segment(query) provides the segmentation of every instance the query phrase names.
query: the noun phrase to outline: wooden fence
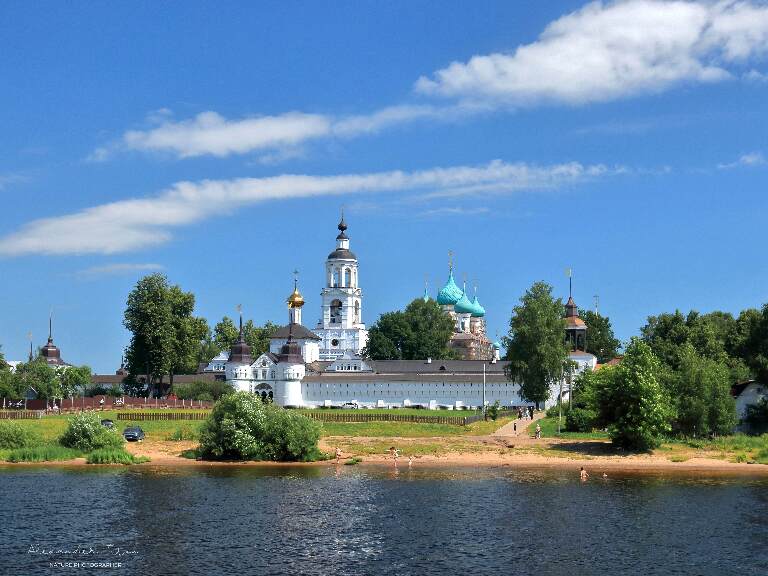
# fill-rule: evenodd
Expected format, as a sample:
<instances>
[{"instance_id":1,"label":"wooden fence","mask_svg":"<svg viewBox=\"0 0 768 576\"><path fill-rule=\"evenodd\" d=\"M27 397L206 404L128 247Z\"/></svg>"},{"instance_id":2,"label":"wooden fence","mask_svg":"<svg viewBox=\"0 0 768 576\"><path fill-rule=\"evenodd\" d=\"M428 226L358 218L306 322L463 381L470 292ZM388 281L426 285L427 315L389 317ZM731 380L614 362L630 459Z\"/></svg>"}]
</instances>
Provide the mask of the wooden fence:
<instances>
[{"instance_id":1,"label":"wooden fence","mask_svg":"<svg viewBox=\"0 0 768 576\"><path fill-rule=\"evenodd\" d=\"M0 410L0 419L38 419L42 418L43 411L35 410Z\"/></svg>"},{"instance_id":2,"label":"wooden fence","mask_svg":"<svg viewBox=\"0 0 768 576\"><path fill-rule=\"evenodd\" d=\"M310 418L321 421L330 422L355 423L376 422L401 422L431 424L442 424L463 426L483 419L482 413L466 417L462 416L425 416L409 414L383 413L377 413L369 414L362 412L358 414L342 413L336 413L328 411L313 411L315 410L302 413Z\"/></svg>"},{"instance_id":3,"label":"wooden fence","mask_svg":"<svg viewBox=\"0 0 768 576\"><path fill-rule=\"evenodd\" d=\"M120 412L116 415L118 420L142 421L165 421L188 420L206 420L211 411L201 411L199 412Z\"/></svg>"}]
</instances>

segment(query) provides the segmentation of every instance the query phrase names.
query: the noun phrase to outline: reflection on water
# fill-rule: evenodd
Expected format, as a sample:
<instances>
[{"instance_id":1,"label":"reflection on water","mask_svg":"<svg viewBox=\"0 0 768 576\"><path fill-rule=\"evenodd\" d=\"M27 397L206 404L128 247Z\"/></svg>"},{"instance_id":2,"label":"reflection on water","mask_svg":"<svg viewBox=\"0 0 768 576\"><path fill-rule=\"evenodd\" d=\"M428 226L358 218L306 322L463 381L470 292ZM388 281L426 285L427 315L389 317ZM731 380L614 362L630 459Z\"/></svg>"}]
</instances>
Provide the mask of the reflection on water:
<instances>
[{"instance_id":1,"label":"reflection on water","mask_svg":"<svg viewBox=\"0 0 768 576\"><path fill-rule=\"evenodd\" d=\"M94 550L93 559L113 561L116 548L137 553L118 558L123 566L106 572L120 574L408 574L501 573L546 575L615 574L768 574L768 481L757 478L711 477L613 474L581 483L573 471L497 468L349 467L232 467L200 468L0 468L0 486L3 496L0 548L0 574L43 574L77 572L75 568L50 568L50 561L72 561L78 546ZM49 556L38 550L55 549Z\"/></svg>"}]
</instances>

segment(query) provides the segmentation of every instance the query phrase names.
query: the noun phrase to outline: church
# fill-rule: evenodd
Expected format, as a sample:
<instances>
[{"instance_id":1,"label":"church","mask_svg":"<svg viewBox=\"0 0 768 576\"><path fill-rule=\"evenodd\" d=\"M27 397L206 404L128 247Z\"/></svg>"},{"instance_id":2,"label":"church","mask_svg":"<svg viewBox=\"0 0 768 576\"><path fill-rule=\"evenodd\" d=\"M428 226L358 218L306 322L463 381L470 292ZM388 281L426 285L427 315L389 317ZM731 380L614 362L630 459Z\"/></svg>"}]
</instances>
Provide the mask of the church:
<instances>
[{"instance_id":1,"label":"church","mask_svg":"<svg viewBox=\"0 0 768 576\"><path fill-rule=\"evenodd\" d=\"M363 298L358 275L358 259L351 250L346 223L342 214L335 247L325 261L325 285L321 292L321 320L312 331L302 324L302 309L305 303L295 278L293 291L287 298L288 324L278 329L271 339L269 350L254 359L243 336L241 315L239 338L229 351L222 352L207 365L205 372L221 375L238 390L247 391L285 407L367 407L374 408L419 407L429 409L472 409L497 402L503 406L523 406L533 404L521 398L519 384L508 380L505 373L507 362L500 360L500 344L491 342L486 334L485 311L475 294L471 301L464 285L462 289L455 283L452 261L447 282L437 295L437 302L456 324L449 346L463 359L457 360L441 360L428 358L417 360L367 360L360 356L369 336L362 315ZM596 357L584 351L587 327L577 314L577 308L571 297L566 308L566 338L572 345L571 360L577 364L576 372L596 366ZM560 382L552 386L549 405L556 403Z\"/></svg>"}]
</instances>

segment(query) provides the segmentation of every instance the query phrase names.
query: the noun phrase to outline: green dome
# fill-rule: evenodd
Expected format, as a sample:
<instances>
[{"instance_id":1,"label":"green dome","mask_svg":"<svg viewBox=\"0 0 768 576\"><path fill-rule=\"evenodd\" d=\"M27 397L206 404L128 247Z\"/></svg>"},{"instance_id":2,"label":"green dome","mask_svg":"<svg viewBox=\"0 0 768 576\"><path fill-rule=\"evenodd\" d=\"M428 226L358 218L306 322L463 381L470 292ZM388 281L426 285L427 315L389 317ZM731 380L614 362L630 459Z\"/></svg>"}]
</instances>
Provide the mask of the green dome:
<instances>
[{"instance_id":1,"label":"green dome","mask_svg":"<svg viewBox=\"0 0 768 576\"><path fill-rule=\"evenodd\" d=\"M437 299L438 304L443 305L454 305L461 300L464 295L463 291L457 286L454 280L453 274L451 269L446 285L442 288L438 294Z\"/></svg>"},{"instance_id":2,"label":"green dome","mask_svg":"<svg viewBox=\"0 0 768 576\"><path fill-rule=\"evenodd\" d=\"M497 341L493 343L493 347L498 350L502 349L501 348L501 346L499 342Z\"/></svg>"},{"instance_id":3,"label":"green dome","mask_svg":"<svg viewBox=\"0 0 768 576\"><path fill-rule=\"evenodd\" d=\"M485 315L485 311L484 307L480 304L476 295L475 296L473 302L472 300L472 305L474 309L472 313L472 317L482 317Z\"/></svg>"},{"instance_id":4,"label":"green dome","mask_svg":"<svg viewBox=\"0 0 768 576\"><path fill-rule=\"evenodd\" d=\"M454 312L461 314L473 314L476 310L472 303L467 297L465 293L462 292L461 298L454 304Z\"/></svg>"}]
</instances>

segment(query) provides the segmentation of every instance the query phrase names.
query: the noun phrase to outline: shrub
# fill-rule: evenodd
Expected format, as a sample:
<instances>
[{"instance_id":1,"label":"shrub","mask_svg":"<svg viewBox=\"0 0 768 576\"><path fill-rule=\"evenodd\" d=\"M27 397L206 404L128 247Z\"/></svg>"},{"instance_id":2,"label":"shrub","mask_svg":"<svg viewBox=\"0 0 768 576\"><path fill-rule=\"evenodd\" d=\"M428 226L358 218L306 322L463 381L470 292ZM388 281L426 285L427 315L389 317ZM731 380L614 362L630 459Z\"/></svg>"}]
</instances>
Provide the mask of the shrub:
<instances>
[{"instance_id":1,"label":"shrub","mask_svg":"<svg viewBox=\"0 0 768 576\"><path fill-rule=\"evenodd\" d=\"M357 457L353 457L345 461L344 465L355 465L361 462L363 460L362 459Z\"/></svg>"},{"instance_id":2,"label":"shrub","mask_svg":"<svg viewBox=\"0 0 768 576\"><path fill-rule=\"evenodd\" d=\"M108 429L101 425L99 415L91 413L79 413L70 419L68 427L58 441L64 446L81 450L85 452L103 448L122 448L124 440L117 431Z\"/></svg>"},{"instance_id":3,"label":"shrub","mask_svg":"<svg viewBox=\"0 0 768 576\"><path fill-rule=\"evenodd\" d=\"M572 432L589 432L593 429L595 420L595 413L590 410L582 408L573 408L566 413L566 430Z\"/></svg>"},{"instance_id":4,"label":"shrub","mask_svg":"<svg viewBox=\"0 0 768 576\"><path fill-rule=\"evenodd\" d=\"M176 441L195 440L197 437L197 432L193 429L186 427L175 429L171 434L166 437L167 440L172 441Z\"/></svg>"},{"instance_id":5,"label":"shrub","mask_svg":"<svg viewBox=\"0 0 768 576\"><path fill-rule=\"evenodd\" d=\"M82 454L79 450L68 448L53 444L19 448L11 451L7 457L7 461L12 462L34 462L51 461L70 460L78 457Z\"/></svg>"},{"instance_id":6,"label":"shrub","mask_svg":"<svg viewBox=\"0 0 768 576\"><path fill-rule=\"evenodd\" d=\"M85 461L89 464L121 464L126 465L137 464L149 461L149 458L142 456L135 456L129 453L124 448L102 448L92 451L87 456Z\"/></svg>"},{"instance_id":7,"label":"shrub","mask_svg":"<svg viewBox=\"0 0 768 576\"><path fill-rule=\"evenodd\" d=\"M224 396L234 392L234 387L230 383L218 381L193 381L195 382L174 385L173 391L179 399L208 401L217 400Z\"/></svg>"},{"instance_id":8,"label":"shrub","mask_svg":"<svg viewBox=\"0 0 768 576\"><path fill-rule=\"evenodd\" d=\"M39 434L34 430L20 423L13 420L4 420L0 422L0 449L13 449L32 446L40 443L41 440Z\"/></svg>"},{"instance_id":9,"label":"shrub","mask_svg":"<svg viewBox=\"0 0 768 576\"><path fill-rule=\"evenodd\" d=\"M264 403L253 395L246 392L238 392L224 397L217 402L210 416L200 429L200 452L204 458L221 459L287 461L313 461L319 459L321 455L317 446L321 428L320 424L297 412L284 409L273 404Z\"/></svg>"},{"instance_id":10,"label":"shrub","mask_svg":"<svg viewBox=\"0 0 768 576\"><path fill-rule=\"evenodd\" d=\"M496 400L493 405L487 407L486 414L491 420L496 421L498 417L499 413L500 401Z\"/></svg>"}]
</instances>

